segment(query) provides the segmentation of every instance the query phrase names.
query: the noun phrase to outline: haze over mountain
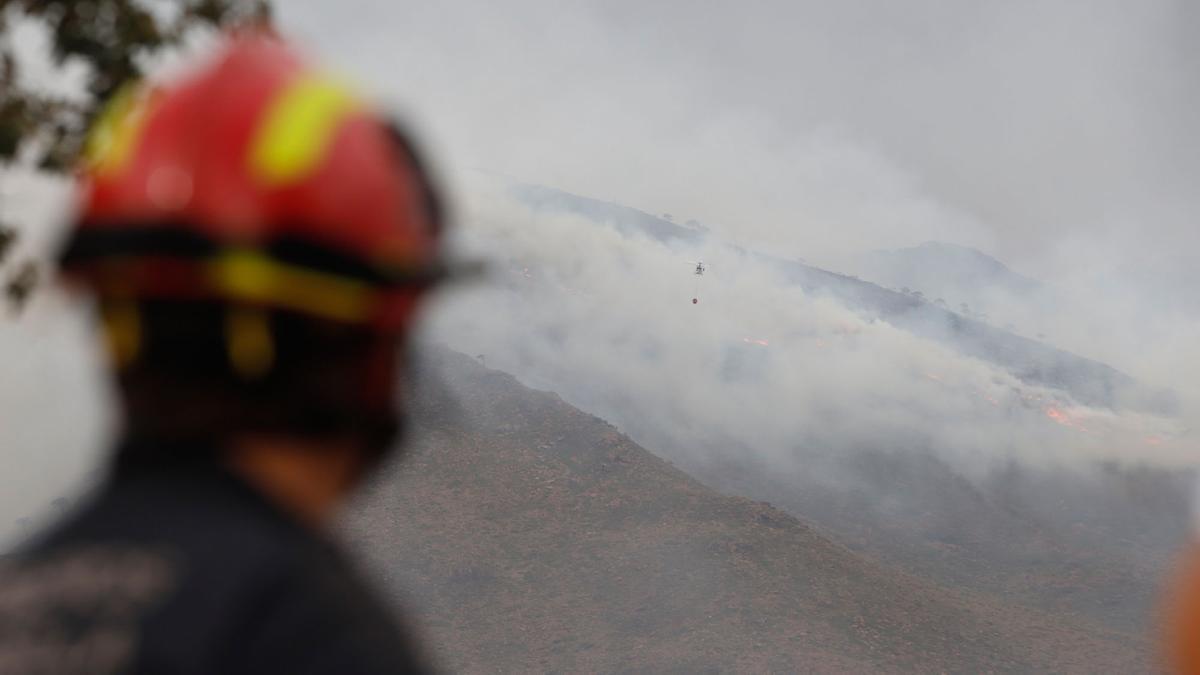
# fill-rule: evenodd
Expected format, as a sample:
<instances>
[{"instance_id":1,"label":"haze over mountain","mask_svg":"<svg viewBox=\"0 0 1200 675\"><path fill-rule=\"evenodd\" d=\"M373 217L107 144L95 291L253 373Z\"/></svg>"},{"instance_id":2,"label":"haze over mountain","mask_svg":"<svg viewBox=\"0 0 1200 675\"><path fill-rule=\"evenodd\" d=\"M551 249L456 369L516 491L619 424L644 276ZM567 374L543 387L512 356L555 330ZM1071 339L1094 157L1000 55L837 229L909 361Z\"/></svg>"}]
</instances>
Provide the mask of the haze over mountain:
<instances>
[{"instance_id":1,"label":"haze over mountain","mask_svg":"<svg viewBox=\"0 0 1200 675\"><path fill-rule=\"evenodd\" d=\"M900 250L928 241L951 242L988 252L1016 272L1052 286L1061 294L1051 306L987 312L992 325L1111 366L1149 387L1175 391L1186 429L1200 416L1200 321L1175 310L1195 303L1196 271L1197 143L1196 7L1173 0L1086 3L888 2L767 2L714 4L520 0L499 7L473 0L401 8L354 0L335 13L314 0L293 0L280 9L280 24L311 43L322 56L348 67L401 107L427 136L460 202L476 199L467 172L475 166L656 214L671 213L678 224L695 219L727 243L870 280L846 263L869 250ZM731 298L742 312L772 294L743 287ZM648 302L669 280L636 275ZM621 269L606 260L595 271L613 270L612 286L625 285ZM479 204L463 204L468 228L478 223ZM765 339L743 321L734 338ZM690 300L689 282L678 293Z\"/></svg>"},{"instance_id":2,"label":"haze over mountain","mask_svg":"<svg viewBox=\"0 0 1200 675\"><path fill-rule=\"evenodd\" d=\"M839 542L928 579L1139 636L1151 624L1158 582L1173 552L1190 528L1189 427L1176 400L1108 366L971 319L926 301L858 279L721 242L717 237L637 210L541 188L502 183L469 214L473 232L462 245L497 262L490 285L449 298L430 335L611 422L637 442L709 484L731 493L768 501L821 527ZM703 258L710 266L703 278L695 277L687 261Z\"/></svg>"}]
</instances>

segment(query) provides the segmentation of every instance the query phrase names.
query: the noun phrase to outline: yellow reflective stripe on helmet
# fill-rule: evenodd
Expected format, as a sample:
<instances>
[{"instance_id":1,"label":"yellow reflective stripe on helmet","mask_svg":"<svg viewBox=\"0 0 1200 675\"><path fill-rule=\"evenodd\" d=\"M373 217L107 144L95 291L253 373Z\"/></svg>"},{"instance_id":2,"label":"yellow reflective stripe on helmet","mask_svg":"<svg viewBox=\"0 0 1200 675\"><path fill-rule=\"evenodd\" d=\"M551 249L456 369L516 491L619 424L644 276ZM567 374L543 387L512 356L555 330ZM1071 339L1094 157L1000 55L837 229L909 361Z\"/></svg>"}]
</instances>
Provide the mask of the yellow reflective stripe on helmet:
<instances>
[{"instance_id":1,"label":"yellow reflective stripe on helmet","mask_svg":"<svg viewBox=\"0 0 1200 675\"><path fill-rule=\"evenodd\" d=\"M305 77L291 84L271 103L259 124L259 128L250 150L250 167L253 175L268 185L282 185L297 181L315 170L327 154L329 147L346 116L362 106L346 89L329 79L320 77Z\"/></svg>"},{"instance_id":2,"label":"yellow reflective stripe on helmet","mask_svg":"<svg viewBox=\"0 0 1200 675\"><path fill-rule=\"evenodd\" d=\"M244 250L223 254L209 263L210 278L217 289L233 299L266 304L309 313L328 319L350 322L359 322L367 320L378 299L377 294L368 284L280 263L258 253Z\"/></svg>"},{"instance_id":3,"label":"yellow reflective stripe on helmet","mask_svg":"<svg viewBox=\"0 0 1200 675\"><path fill-rule=\"evenodd\" d=\"M147 113L147 96L142 87L135 84L124 86L105 108L90 132L84 152L84 161L96 174L108 174L117 173L125 167L133 156L135 147L140 136Z\"/></svg>"}]
</instances>

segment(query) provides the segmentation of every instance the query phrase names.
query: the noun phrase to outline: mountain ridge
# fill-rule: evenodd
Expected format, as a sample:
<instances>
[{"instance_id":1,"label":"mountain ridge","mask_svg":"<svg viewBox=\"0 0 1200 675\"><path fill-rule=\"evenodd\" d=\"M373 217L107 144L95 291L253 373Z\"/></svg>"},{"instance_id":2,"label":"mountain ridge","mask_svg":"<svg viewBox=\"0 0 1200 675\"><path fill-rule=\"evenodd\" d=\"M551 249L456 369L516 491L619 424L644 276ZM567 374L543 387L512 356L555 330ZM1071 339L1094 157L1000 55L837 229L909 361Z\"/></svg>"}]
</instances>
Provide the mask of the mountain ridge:
<instances>
[{"instance_id":1,"label":"mountain ridge","mask_svg":"<svg viewBox=\"0 0 1200 675\"><path fill-rule=\"evenodd\" d=\"M918 336L941 343L965 355L988 361L1027 383L1060 389L1085 405L1115 409L1122 408L1169 416L1179 413L1178 397L1170 390L1147 386L1112 366L988 324L974 317L965 316L920 297L892 290L856 276L829 271L798 261L724 244L733 253L752 257L777 271L786 282L798 286L806 292L831 297L865 317L881 319ZM533 210L574 213L601 224L611 225L626 236L639 233L667 245L695 246L712 236L622 204L581 196L549 187L517 183L509 187L512 196Z\"/></svg>"},{"instance_id":2,"label":"mountain ridge","mask_svg":"<svg viewBox=\"0 0 1200 675\"><path fill-rule=\"evenodd\" d=\"M891 286L902 286L899 271L911 275L931 268L939 273L935 277L943 284L948 283L954 286L967 288L987 286L1000 288L1016 295L1027 295L1041 291L1045 287L1042 282L1016 272L995 257L973 247L946 242L930 240L914 246L895 249L880 249L866 253L868 266L893 277L881 279L879 283ZM927 295L938 292L935 287L923 288L919 280L908 284L914 289L923 290Z\"/></svg>"}]
</instances>

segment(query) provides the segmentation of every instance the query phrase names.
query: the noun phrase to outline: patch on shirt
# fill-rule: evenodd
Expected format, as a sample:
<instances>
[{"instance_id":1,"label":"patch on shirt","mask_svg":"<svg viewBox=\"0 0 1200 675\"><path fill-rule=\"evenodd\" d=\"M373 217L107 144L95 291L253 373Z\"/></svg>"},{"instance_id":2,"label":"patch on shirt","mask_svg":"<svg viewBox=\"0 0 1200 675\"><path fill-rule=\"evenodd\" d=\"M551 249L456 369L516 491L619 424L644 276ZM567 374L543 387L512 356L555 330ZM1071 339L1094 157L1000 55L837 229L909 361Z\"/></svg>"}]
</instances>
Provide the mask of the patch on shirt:
<instances>
[{"instance_id":1,"label":"patch on shirt","mask_svg":"<svg viewBox=\"0 0 1200 675\"><path fill-rule=\"evenodd\" d=\"M143 547L108 545L89 545L53 552L46 556L0 566L0 675L52 673L116 673L131 667L138 646L139 624L146 613L161 603L175 586L178 576L175 564L167 553Z\"/></svg>"}]
</instances>

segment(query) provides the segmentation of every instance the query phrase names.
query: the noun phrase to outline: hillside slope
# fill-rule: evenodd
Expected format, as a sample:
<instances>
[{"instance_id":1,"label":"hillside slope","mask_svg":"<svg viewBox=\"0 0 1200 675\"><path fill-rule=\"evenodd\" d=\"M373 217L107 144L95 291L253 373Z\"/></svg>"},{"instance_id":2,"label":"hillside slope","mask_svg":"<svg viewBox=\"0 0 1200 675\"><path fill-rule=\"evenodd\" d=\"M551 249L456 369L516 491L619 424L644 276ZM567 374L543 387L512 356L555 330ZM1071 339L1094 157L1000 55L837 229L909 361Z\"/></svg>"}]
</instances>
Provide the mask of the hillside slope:
<instances>
[{"instance_id":1,"label":"hillside slope","mask_svg":"<svg viewBox=\"0 0 1200 675\"><path fill-rule=\"evenodd\" d=\"M739 461L682 464L692 475L721 490L770 502L819 526L853 550L950 587L980 592L1017 604L1124 632L1133 640L1150 638L1161 593L1160 585L1181 542L1188 541L1192 474L1136 466L1102 465L1057 471L1027 467L1014 462L991 469L985 477L968 478L946 461L917 449L860 450L835 457L807 455L807 471L826 476L840 471L838 482L829 482L774 464Z\"/></svg>"},{"instance_id":2,"label":"hillside slope","mask_svg":"<svg viewBox=\"0 0 1200 675\"><path fill-rule=\"evenodd\" d=\"M463 672L565 671L740 672L786 671L1135 672L1147 667L1144 646L1125 635L1073 623L1067 618L1004 605L990 597L949 590L882 565L840 545L815 528L768 505L716 493L631 442L606 423L460 355L441 351L431 354L414 409L416 427L407 460L384 475L347 521L347 537L365 550L379 574L401 595L425 630L433 651L444 667Z\"/></svg>"}]
</instances>

